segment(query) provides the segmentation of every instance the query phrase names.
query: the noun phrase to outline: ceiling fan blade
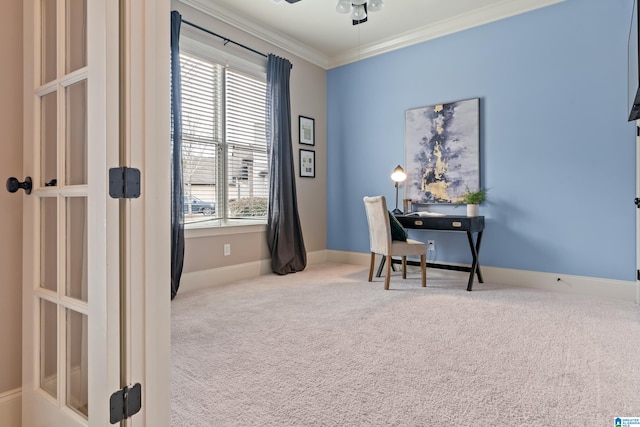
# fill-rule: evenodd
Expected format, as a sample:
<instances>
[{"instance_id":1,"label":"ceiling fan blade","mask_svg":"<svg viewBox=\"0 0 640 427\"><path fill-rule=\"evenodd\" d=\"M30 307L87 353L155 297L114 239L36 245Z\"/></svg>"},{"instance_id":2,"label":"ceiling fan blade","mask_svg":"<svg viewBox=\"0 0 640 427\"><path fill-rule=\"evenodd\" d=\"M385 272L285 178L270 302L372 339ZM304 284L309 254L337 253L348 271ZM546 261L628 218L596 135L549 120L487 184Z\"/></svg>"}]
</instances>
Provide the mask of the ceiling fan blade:
<instances>
[{"instance_id":1,"label":"ceiling fan blade","mask_svg":"<svg viewBox=\"0 0 640 427\"><path fill-rule=\"evenodd\" d=\"M301 0L286 0L288 3L292 4L297 2Z\"/></svg>"}]
</instances>

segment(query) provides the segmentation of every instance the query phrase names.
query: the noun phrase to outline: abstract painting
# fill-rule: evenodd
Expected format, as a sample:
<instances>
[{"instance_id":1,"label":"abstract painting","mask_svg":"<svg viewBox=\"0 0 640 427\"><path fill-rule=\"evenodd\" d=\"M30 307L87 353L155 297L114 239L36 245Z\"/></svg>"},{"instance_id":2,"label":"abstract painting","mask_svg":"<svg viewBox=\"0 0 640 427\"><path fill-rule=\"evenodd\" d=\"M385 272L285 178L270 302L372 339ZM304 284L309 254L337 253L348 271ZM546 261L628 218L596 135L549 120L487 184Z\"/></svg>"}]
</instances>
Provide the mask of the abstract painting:
<instances>
[{"instance_id":1,"label":"abstract painting","mask_svg":"<svg viewBox=\"0 0 640 427\"><path fill-rule=\"evenodd\" d=\"M407 179L405 185L405 198L411 199L413 203L423 204L442 203L455 203L467 189L474 191L480 189L479 128L479 98L472 99L406 110L405 118L405 142Z\"/></svg>"}]
</instances>

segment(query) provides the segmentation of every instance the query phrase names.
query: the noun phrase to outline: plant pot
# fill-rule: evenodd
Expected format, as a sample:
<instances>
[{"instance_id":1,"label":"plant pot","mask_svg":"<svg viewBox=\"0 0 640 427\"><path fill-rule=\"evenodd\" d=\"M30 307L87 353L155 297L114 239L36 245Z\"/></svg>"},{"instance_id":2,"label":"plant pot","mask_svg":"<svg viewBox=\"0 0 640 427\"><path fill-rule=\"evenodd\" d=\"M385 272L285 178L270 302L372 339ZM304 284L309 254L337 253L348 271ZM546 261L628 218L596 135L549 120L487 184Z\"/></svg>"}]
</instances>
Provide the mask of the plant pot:
<instances>
[{"instance_id":1,"label":"plant pot","mask_svg":"<svg viewBox=\"0 0 640 427\"><path fill-rule=\"evenodd\" d=\"M479 205L477 204L468 204L467 207L467 216L470 217L475 217L479 216Z\"/></svg>"}]
</instances>

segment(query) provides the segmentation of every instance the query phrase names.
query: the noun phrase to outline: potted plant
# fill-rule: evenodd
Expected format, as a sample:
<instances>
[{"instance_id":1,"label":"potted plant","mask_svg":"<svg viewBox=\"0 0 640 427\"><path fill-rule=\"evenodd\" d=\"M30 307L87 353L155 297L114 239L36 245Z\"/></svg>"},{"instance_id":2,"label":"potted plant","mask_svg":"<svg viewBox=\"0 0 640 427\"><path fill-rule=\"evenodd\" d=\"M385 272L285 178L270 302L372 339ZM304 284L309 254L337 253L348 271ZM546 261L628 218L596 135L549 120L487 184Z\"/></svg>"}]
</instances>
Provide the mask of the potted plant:
<instances>
[{"instance_id":1,"label":"potted plant","mask_svg":"<svg viewBox=\"0 0 640 427\"><path fill-rule=\"evenodd\" d=\"M467 204L467 216L472 217L478 216L479 212L479 208L478 205L486 200L488 190L482 188L475 191L472 191L467 187L465 192L460 196L456 203L457 207L462 204Z\"/></svg>"}]
</instances>

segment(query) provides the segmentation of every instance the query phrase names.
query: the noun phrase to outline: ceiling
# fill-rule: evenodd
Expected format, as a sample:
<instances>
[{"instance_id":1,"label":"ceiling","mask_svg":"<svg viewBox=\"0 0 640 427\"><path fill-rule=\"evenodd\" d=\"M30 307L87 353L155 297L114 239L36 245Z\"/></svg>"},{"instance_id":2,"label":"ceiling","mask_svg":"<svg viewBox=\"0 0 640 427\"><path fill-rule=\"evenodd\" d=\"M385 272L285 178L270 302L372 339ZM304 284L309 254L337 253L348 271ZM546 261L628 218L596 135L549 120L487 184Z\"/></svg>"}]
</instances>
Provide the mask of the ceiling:
<instances>
[{"instance_id":1,"label":"ceiling","mask_svg":"<svg viewBox=\"0 0 640 427\"><path fill-rule=\"evenodd\" d=\"M336 9L337 0L304 0L291 4L285 1L263 0L179 0L186 4L286 50L326 69L332 68L403 47L564 1L560 0L384 0L384 8L377 12L369 12L368 22L353 27L349 14L339 14Z\"/></svg>"}]
</instances>

